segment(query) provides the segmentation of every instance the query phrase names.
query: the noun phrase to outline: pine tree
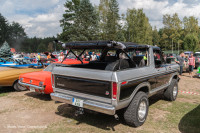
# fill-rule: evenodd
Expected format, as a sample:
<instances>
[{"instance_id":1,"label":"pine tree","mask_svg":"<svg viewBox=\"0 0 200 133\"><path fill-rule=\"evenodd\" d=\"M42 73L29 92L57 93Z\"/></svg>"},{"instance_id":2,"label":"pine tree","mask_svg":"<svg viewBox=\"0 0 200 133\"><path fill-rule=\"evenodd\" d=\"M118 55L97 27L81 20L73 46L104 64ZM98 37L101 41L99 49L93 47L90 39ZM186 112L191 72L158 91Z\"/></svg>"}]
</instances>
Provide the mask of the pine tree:
<instances>
[{"instance_id":1,"label":"pine tree","mask_svg":"<svg viewBox=\"0 0 200 133\"><path fill-rule=\"evenodd\" d=\"M3 42L10 40L9 39L9 30L10 32L9 24L6 19L7 18L4 18L1 14L0 12L0 45L4 43Z\"/></svg>"},{"instance_id":2,"label":"pine tree","mask_svg":"<svg viewBox=\"0 0 200 133\"><path fill-rule=\"evenodd\" d=\"M12 54L10 50L10 47L7 42L4 42L0 49L0 58L6 58L11 57Z\"/></svg>"},{"instance_id":3,"label":"pine tree","mask_svg":"<svg viewBox=\"0 0 200 133\"><path fill-rule=\"evenodd\" d=\"M107 17L109 6L109 0L100 0L100 3L98 7L98 11L100 22L99 20L100 35L101 36L100 39L105 40L106 40L106 31Z\"/></svg>"},{"instance_id":4,"label":"pine tree","mask_svg":"<svg viewBox=\"0 0 200 133\"><path fill-rule=\"evenodd\" d=\"M119 6L117 0L109 0L109 9L108 7L109 11L108 9L107 14L106 30L106 39L113 40L117 40L119 38L118 35L119 30L120 32L120 27L119 23L120 19L119 12Z\"/></svg>"},{"instance_id":5,"label":"pine tree","mask_svg":"<svg viewBox=\"0 0 200 133\"><path fill-rule=\"evenodd\" d=\"M72 40L80 41L85 40L97 40L98 38L98 33L99 27L98 29L99 18L97 12L94 7L90 2L89 0L81 0L79 8L79 10L76 15L76 17L74 23L74 29L76 29L76 34L73 34L71 37Z\"/></svg>"},{"instance_id":6,"label":"pine tree","mask_svg":"<svg viewBox=\"0 0 200 133\"><path fill-rule=\"evenodd\" d=\"M64 41L74 41L93 40L97 40L98 38L98 16L97 12L94 7L90 2L89 0L72 0L70 1L68 0L65 5L66 9L65 14L63 14L63 19L59 22L61 22L61 27L63 28L63 32L58 37Z\"/></svg>"},{"instance_id":7,"label":"pine tree","mask_svg":"<svg viewBox=\"0 0 200 133\"><path fill-rule=\"evenodd\" d=\"M63 30L61 34L58 35L58 38L64 41L69 41L71 38L71 34L75 34L76 30L75 32L74 26L74 22L76 18L76 15L79 9L80 4L80 0L67 0L65 4L64 5L65 9L66 8L64 15L63 13L63 17L61 21L60 19L60 26L61 26Z\"/></svg>"}]
</instances>

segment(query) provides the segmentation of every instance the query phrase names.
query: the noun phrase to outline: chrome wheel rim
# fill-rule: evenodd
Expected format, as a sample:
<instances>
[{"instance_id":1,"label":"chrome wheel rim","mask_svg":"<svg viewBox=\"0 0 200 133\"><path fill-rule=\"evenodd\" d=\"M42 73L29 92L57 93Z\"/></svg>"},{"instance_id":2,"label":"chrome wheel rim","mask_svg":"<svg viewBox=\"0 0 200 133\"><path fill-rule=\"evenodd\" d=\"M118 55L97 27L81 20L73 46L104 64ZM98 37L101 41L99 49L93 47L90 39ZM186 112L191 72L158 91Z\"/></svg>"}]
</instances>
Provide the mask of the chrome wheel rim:
<instances>
[{"instance_id":1,"label":"chrome wheel rim","mask_svg":"<svg viewBox=\"0 0 200 133\"><path fill-rule=\"evenodd\" d=\"M145 118L147 110L147 105L145 101L142 101L139 106L138 111L138 115L140 121L141 119L141 121Z\"/></svg>"},{"instance_id":2,"label":"chrome wheel rim","mask_svg":"<svg viewBox=\"0 0 200 133\"><path fill-rule=\"evenodd\" d=\"M26 87L22 86L18 83L17 82L17 86L21 92L22 91L27 90Z\"/></svg>"},{"instance_id":3,"label":"chrome wheel rim","mask_svg":"<svg viewBox=\"0 0 200 133\"><path fill-rule=\"evenodd\" d=\"M176 98L178 91L178 87L176 86L174 86L173 91L173 97Z\"/></svg>"}]
</instances>

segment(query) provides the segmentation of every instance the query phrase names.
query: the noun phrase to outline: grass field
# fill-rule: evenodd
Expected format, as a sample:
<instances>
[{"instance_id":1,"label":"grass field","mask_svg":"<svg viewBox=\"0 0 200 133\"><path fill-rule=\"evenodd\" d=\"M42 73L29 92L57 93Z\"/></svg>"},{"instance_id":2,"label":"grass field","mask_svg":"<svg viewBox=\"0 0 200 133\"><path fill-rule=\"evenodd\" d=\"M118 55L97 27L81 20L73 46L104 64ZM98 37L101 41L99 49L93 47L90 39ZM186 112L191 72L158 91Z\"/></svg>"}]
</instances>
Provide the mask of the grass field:
<instances>
[{"instance_id":1,"label":"grass field","mask_svg":"<svg viewBox=\"0 0 200 133\"><path fill-rule=\"evenodd\" d=\"M129 132L144 133L153 132L174 133L178 132L189 133L196 133L200 132L200 104L199 106L200 101L200 97L198 96L184 95L180 94L176 102L170 102L163 100L161 96L152 97L150 100L150 104L149 114L147 120L144 125L138 128L129 127L125 124L123 120L118 120L120 121L115 120L112 116L109 116L101 114L95 114L87 113L84 115L77 117L74 116L74 110L65 104L59 105L56 114L65 117L62 121L48 125L47 129L41 130L36 130L32 131L33 133L37 132L41 132L52 133L56 132L60 133L65 132L105 132L109 131L122 132L126 133ZM192 99L191 101L185 102L183 99L186 98Z\"/></svg>"},{"instance_id":2,"label":"grass field","mask_svg":"<svg viewBox=\"0 0 200 133\"><path fill-rule=\"evenodd\" d=\"M141 127L135 128L129 126L121 119L117 120L112 116L102 114L98 113L86 113L77 117L74 114L74 109L70 107L66 104L60 103L56 103L51 99L49 95L43 95L36 93L27 91L21 92L15 92L13 88L9 87L0 87L0 133L15 132L47 133L57 133L70 132L74 133L81 132L81 133L96 132L139 133L200 133L200 96L196 95L185 94L179 93L177 100L173 102L165 101L162 95L153 96L149 99L150 103L149 113L146 122ZM199 85L200 86L199 78L190 78L186 72L181 78L179 85L179 90L200 93Z\"/></svg>"}]
</instances>

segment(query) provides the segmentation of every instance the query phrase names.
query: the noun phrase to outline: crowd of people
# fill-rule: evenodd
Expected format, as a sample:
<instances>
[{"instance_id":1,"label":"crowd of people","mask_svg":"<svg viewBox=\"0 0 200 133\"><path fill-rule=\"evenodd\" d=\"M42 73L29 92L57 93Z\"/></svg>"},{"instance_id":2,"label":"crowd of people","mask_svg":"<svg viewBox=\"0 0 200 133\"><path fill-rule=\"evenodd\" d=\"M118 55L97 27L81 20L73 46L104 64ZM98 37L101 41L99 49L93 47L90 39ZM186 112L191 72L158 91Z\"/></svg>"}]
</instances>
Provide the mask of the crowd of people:
<instances>
[{"instance_id":1,"label":"crowd of people","mask_svg":"<svg viewBox=\"0 0 200 133\"><path fill-rule=\"evenodd\" d=\"M175 62L179 64L180 68L180 75L182 75L183 70L184 66L187 67L188 67L189 71L189 75L192 79L193 75L193 71L195 67L195 57L194 57L192 52L189 56L184 54L182 51L179 56L178 55L175 61Z\"/></svg>"}]
</instances>

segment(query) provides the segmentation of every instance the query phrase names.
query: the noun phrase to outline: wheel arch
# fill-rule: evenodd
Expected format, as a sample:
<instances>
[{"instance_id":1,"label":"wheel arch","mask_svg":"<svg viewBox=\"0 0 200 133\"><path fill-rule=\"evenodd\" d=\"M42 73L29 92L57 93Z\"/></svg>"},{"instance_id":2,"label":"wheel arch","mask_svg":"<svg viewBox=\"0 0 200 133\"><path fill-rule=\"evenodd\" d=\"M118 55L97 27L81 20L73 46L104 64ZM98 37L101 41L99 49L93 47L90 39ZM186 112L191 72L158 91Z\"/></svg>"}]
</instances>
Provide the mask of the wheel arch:
<instances>
[{"instance_id":1,"label":"wheel arch","mask_svg":"<svg viewBox=\"0 0 200 133\"><path fill-rule=\"evenodd\" d=\"M13 88L15 86L13 85L17 82L18 82L19 79L18 79L14 81L12 85Z\"/></svg>"},{"instance_id":2,"label":"wheel arch","mask_svg":"<svg viewBox=\"0 0 200 133\"><path fill-rule=\"evenodd\" d=\"M179 78L178 73L174 73L174 75L173 73L169 81L169 84L171 84L172 80L175 79L178 81L179 81Z\"/></svg>"}]
</instances>

